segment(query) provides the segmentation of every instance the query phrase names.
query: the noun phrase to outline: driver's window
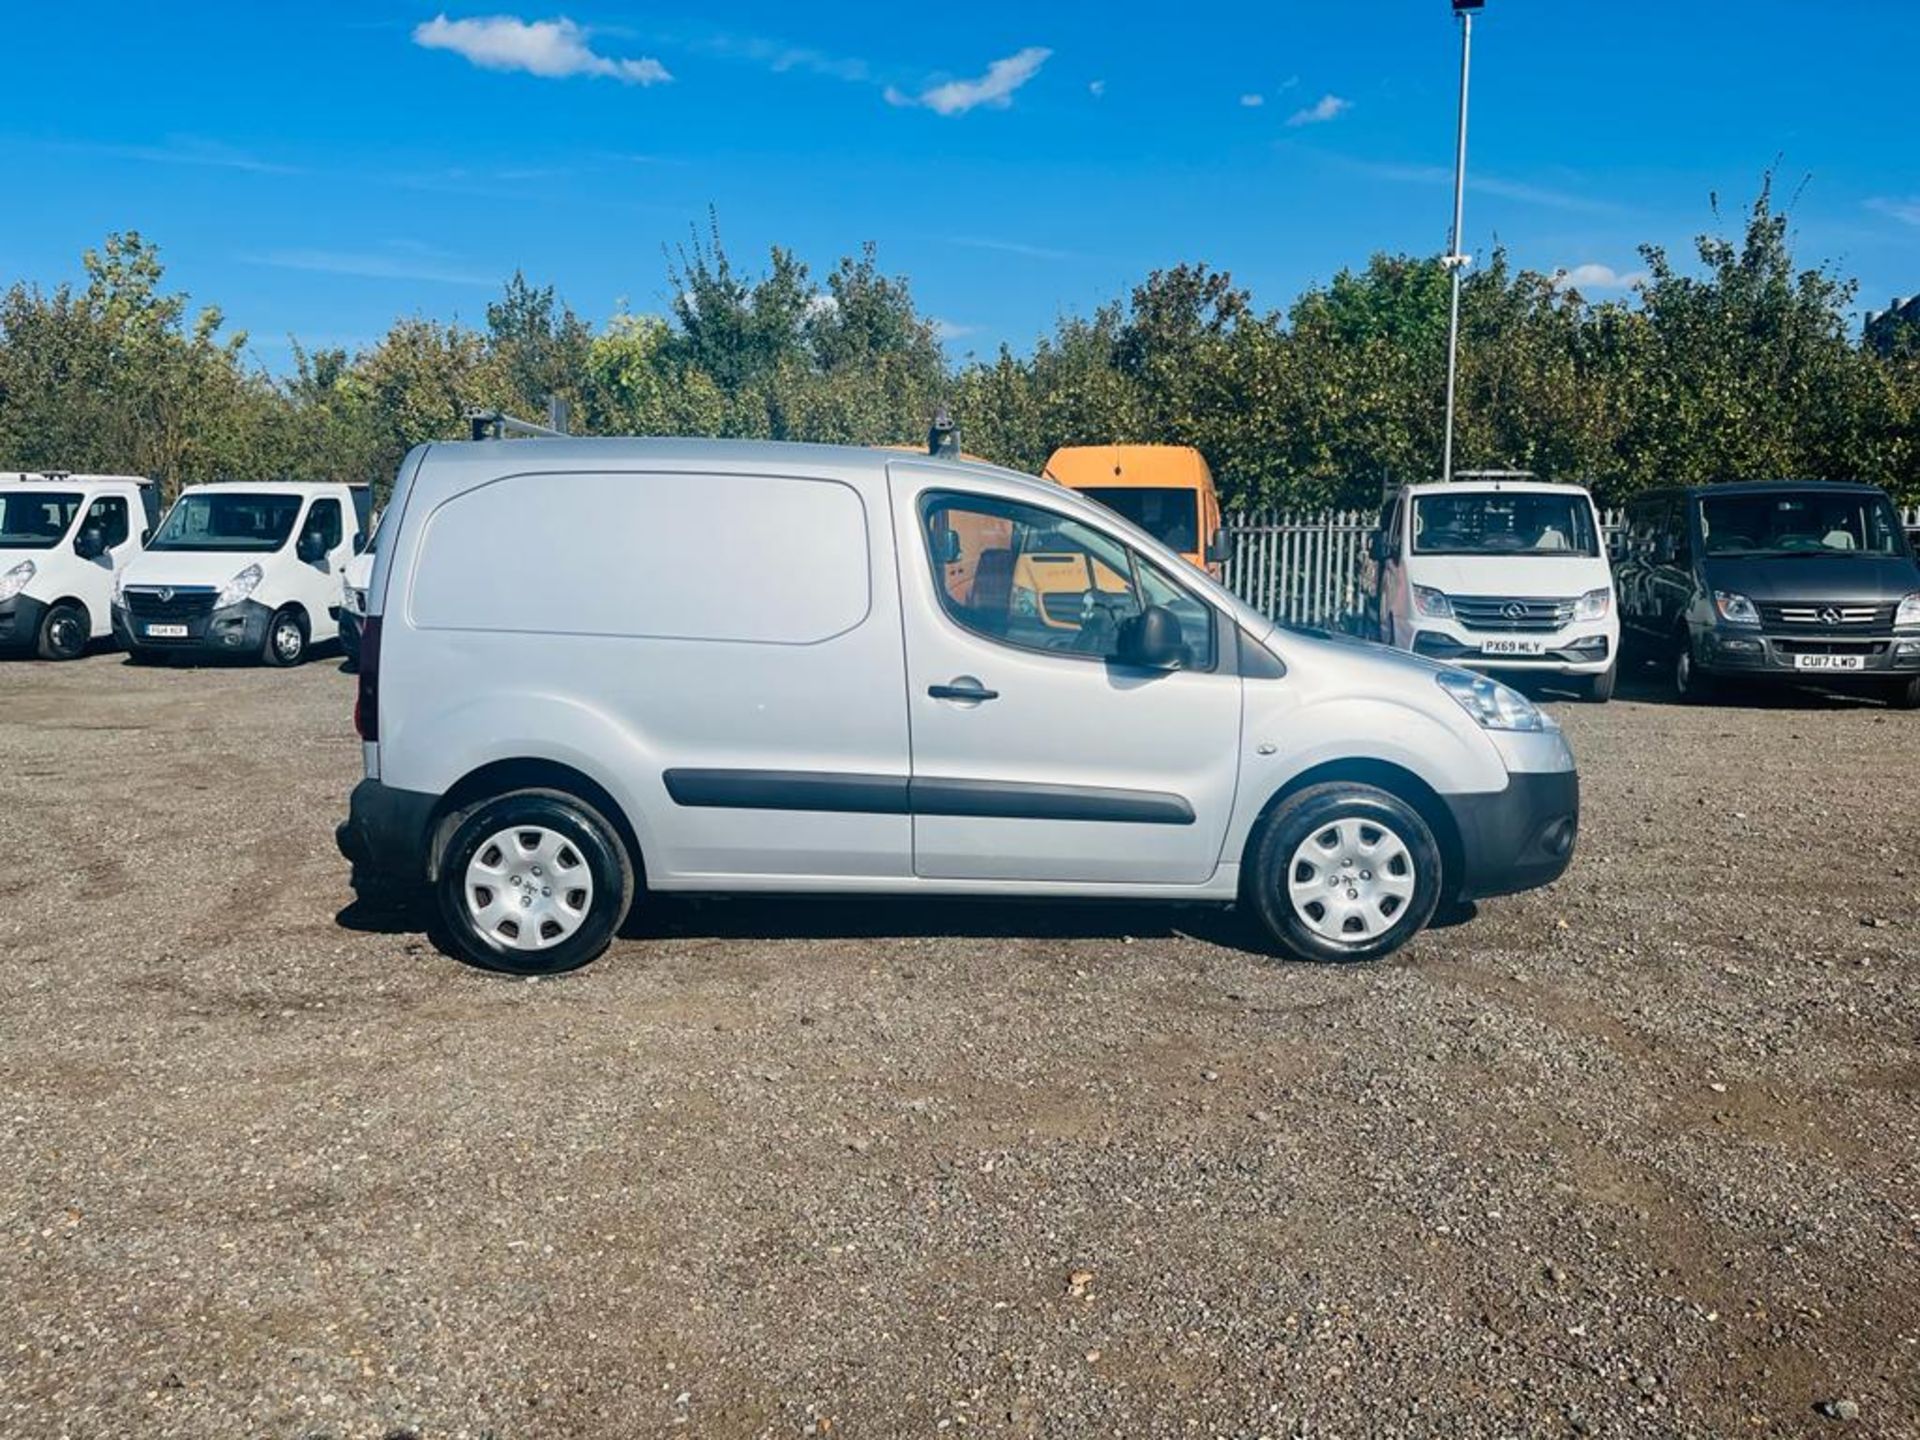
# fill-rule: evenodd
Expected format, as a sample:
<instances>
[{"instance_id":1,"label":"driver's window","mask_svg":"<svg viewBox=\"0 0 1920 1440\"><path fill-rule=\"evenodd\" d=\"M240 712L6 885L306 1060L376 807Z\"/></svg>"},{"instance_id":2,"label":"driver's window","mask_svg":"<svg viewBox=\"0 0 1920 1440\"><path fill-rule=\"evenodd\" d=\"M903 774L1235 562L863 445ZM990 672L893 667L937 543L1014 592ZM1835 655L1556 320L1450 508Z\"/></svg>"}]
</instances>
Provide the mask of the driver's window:
<instances>
[{"instance_id":1,"label":"driver's window","mask_svg":"<svg viewBox=\"0 0 1920 1440\"><path fill-rule=\"evenodd\" d=\"M102 497L91 504L86 525L100 529L104 548L111 550L124 544L129 539L129 523L127 502L121 497Z\"/></svg>"},{"instance_id":2,"label":"driver's window","mask_svg":"<svg viewBox=\"0 0 1920 1440\"><path fill-rule=\"evenodd\" d=\"M306 533L318 538L324 551L330 554L342 544L342 517L339 501L330 499L314 501L306 523Z\"/></svg>"},{"instance_id":3,"label":"driver's window","mask_svg":"<svg viewBox=\"0 0 1920 1440\"><path fill-rule=\"evenodd\" d=\"M981 496L930 499L923 510L923 526L943 608L959 625L991 639L1025 648L1100 657L1116 654L1120 626L1141 612L1143 602L1166 607L1179 621L1187 652L1185 668L1210 669L1213 662L1211 610L1167 578L1155 565L1115 539L1080 522L1037 507Z\"/></svg>"}]
</instances>

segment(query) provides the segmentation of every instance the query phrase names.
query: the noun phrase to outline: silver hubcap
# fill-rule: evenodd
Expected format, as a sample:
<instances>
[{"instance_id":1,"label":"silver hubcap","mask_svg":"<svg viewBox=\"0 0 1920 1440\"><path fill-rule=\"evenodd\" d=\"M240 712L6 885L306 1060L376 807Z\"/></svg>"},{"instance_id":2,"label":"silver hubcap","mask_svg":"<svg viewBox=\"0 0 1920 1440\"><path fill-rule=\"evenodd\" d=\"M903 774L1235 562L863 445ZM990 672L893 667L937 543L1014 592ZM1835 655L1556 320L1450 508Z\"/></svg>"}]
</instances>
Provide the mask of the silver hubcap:
<instances>
[{"instance_id":1,"label":"silver hubcap","mask_svg":"<svg viewBox=\"0 0 1920 1440\"><path fill-rule=\"evenodd\" d=\"M298 654L301 646L301 637L297 623L290 621L285 621L275 628L274 643L277 653L284 658L290 658Z\"/></svg>"},{"instance_id":2,"label":"silver hubcap","mask_svg":"<svg viewBox=\"0 0 1920 1440\"><path fill-rule=\"evenodd\" d=\"M465 874L465 900L477 930L508 948L535 951L553 947L573 935L586 918L593 901L593 881L589 867L571 841L555 831L539 827L518 827L497 832L477 848Z\"/></svg>"},{"instance_id":3,"label":"silver hubcap","mask_svg":"<svg viewBox=\"0 0 1920 1440\"><path fill-rule=\"evenodd\" d=\"M55 622L52 631L53 648L63 652L75 650L80 644L80 627L78 621L70 617L63 616Z\"/></svg>"},{"instance_id":4,"label":"silver hubcap","mask_svg":"<svg viewBox=\"0 0 1920 1440\"><path fill-rule=\"evenodd\" d=\"M1357 945L1371 941L1387 931L1405 911L1416 891L1416 872L1406 844L1394 831L1372 820L1349 818L1327 824L1302 841L1294 853L1287 875L1288 897L1297 916L1318 936L1340 944Z\"/></svg>"}]
</instances>

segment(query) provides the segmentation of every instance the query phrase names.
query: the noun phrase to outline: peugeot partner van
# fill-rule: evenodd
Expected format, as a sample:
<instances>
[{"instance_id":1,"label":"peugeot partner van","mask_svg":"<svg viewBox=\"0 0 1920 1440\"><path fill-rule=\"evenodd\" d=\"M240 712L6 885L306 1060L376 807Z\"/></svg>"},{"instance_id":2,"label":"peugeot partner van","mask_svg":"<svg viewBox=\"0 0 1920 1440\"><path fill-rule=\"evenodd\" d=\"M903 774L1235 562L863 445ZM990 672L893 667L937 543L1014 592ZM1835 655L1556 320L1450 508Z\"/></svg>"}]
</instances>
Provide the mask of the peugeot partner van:
<instances>
[{"instance_id":1,"label":"peugeot partner van","mask_svg":"<svg viewBox=\"0 0 1920 1440\"><path fill-rule=\"evenodd\" d=\"M158 518L157 492L151 481L137 477L17 472L0 475L0 650L38 654L43 659L73 659L83 654L90 642L111 636L110 602L117 575L136 557Z\"/></svg>"},{"instance_id":2,"label":"peugeot partner van","mask_svg":"<svg viewBox=\"0 0 1920 1440\"><path fill-rule=\"evenodd\" d=\"M1920 569L1889 496L1877 487L1819 481L1726 484L1649 492L1630 502L1619 567L1621 604L1635 649L1667 664L1675 691L1685 699L1708 700L1721 679L1799 683L1874 691L1904 709L1920 707Z\"/></svg>"},{"instance_id":3,"label":"peugeot partner van","mask_svg":"<svg viewBox=\"0 0 1920 1440\"><path fill-rule=\"evenodd\" d=\"M1372 550L1378 572L1380 637L1385 643L1467 669L1566 676L1592 701L1610 700L1616 681L1620 625L1600 520L1589 492L1579 486L1526 480L1463 480L1403 487L1387 502Z\"/></svg>"},{"instance_id":4,"label":"peugeot partner van","mask_svg":"<svg viewBox=\"0 0 1920 1440\"><path fill-rule=\"evenodd\" d=\"M366 485L275 483L198 485L182 491L141 557L123 572L114 598L112 623L133 658L145 662L176 653L256 656L271 666L298 664L311 646L337 637L342 571L363 545L371 493Z\"/></svg>"},{"instance_id":5,"label":"peugeot partner van","mask_svg":"<svg viewBox=\"0 0 1920 1440\"><path fill-rule=\"evenodd\" d=\"M369 592L356 715L366 766L337 839L368 902L429 886L448 935L472 961L526 974L571 969L599 955L646 891L1072 896L1245 903L1287 952L1328 962L1375 959L1422 930L1440 902L1546 885L1570 863L1579 802L1573 756L1552 718L1494 680L1363 642L1282 630L1113 511L1059 487L1001 469L867 449L723 441L558 439L423 445L406 459L385 519ZM1089 587L1078 624L1063 632L1015 603L1012 579L1024 554L1073 549L1126 581L1119 592ZM968 544L986 546L959 582L950 568Z\"/></svg>"}]
</instances>

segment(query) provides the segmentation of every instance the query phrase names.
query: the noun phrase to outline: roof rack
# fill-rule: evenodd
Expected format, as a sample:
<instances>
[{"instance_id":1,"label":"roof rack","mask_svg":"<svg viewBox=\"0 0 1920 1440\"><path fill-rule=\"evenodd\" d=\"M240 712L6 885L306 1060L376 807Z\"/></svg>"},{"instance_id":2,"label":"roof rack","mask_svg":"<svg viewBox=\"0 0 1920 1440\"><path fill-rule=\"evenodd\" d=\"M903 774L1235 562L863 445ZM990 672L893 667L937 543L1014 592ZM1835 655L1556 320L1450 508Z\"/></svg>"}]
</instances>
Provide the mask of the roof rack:
<instances>
[{"instance_id":1,"label":"roof rack","mask_svg":"<svg viewBox=\"0 0 1920 1440\"><path fill-rule=\"evenodd\" d=\"M1452 476L1453 482L1468 481L1538 481L1539 477L1532 471L1520 469L1455 469Z\"/></svg>"},{"instance_id":2,"label":"roof rack","mask_svg":"<svg viewBox=\"0 0 1920 1440\"><path fill-rule=\"evenodd\" d=\"M549 398L548 423L544 425L512 416L498 409L470 409L465 413L472 441L499 440L511 435L525 437L566 438L568 434L569 407L566 400L557 395Z\"/></svg>"}]
</instances>

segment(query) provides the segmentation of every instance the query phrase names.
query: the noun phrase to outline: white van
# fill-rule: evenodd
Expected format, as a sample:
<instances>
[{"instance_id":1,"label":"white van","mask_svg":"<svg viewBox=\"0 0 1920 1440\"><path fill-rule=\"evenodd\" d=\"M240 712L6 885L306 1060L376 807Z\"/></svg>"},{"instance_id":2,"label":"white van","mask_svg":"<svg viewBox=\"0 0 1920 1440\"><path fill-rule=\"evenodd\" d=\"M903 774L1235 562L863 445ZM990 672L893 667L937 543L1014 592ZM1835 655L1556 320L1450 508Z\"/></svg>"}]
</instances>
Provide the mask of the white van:
<instances>
[{"instance_id":1,"label":"white van","mask_svg":"<svg viewBox=\"0 0 1920 1440\"><path fill-rule=\"evenodd\" d=\"M1294 955L1336 961L1385 956L1424 927L1439 902L1541 886L1563 873L1576 841L1578 795L1572 755L1553 721L1504 685L1363 642L1283 631L1108 508L1051 484L988 466L852 448L720 441L562 439L427 445L407 457L386 515L370 588L356 714L366 769L337 837L364 900L430 884L449 935L476 962L522 973L564 971L598 955L644 890L1126 897L1247 904ZM1070 608L1053 579L1076 564L1087 584Z\"/></svg>"},{"instance_id":2,"label":"white van","mask_svg":"<svg viewBox=\"0 0 1920 1440\"><path fill-rule=\"evenodd\" d=\"M292 665L302 660L311 646L337 637L342 572L364 543L371 491L361 484L277 483L196 485L182 491L139 559L122 574L113 607L114 628L135 660L153 660L171 652L256 655L270 665Z\"/></svg>"},{"instance_id":3,"label":"white van","mask_svg":"<svg viewBox=\"0 0 1920 1440\"><path fill-rule=\"evenodd\" d=\"M116 577L140 551L159 516L154 483L141 477L78 475L62 472L13 472L0 475L0 649L33 652L46 659L71 659L82 655L90 642L112 635L110 605Z\"/></svg>"},{"instance_id":4,"label":"white van","mask_svg":"<svg viewBox=\"0 0 1920 1440\"><path fill-rule=\"evenodd\" d=\"M1372 551L1378 568L1380 638L1386 643L1456 666L1569 676L1587 698L1602 702L1612 697L1618 666L1620 619L1601 523L1590 494L1579 486L1523 480L1467 480L1402 487L1386 505Z\"/></svg>"}]
</instances>

